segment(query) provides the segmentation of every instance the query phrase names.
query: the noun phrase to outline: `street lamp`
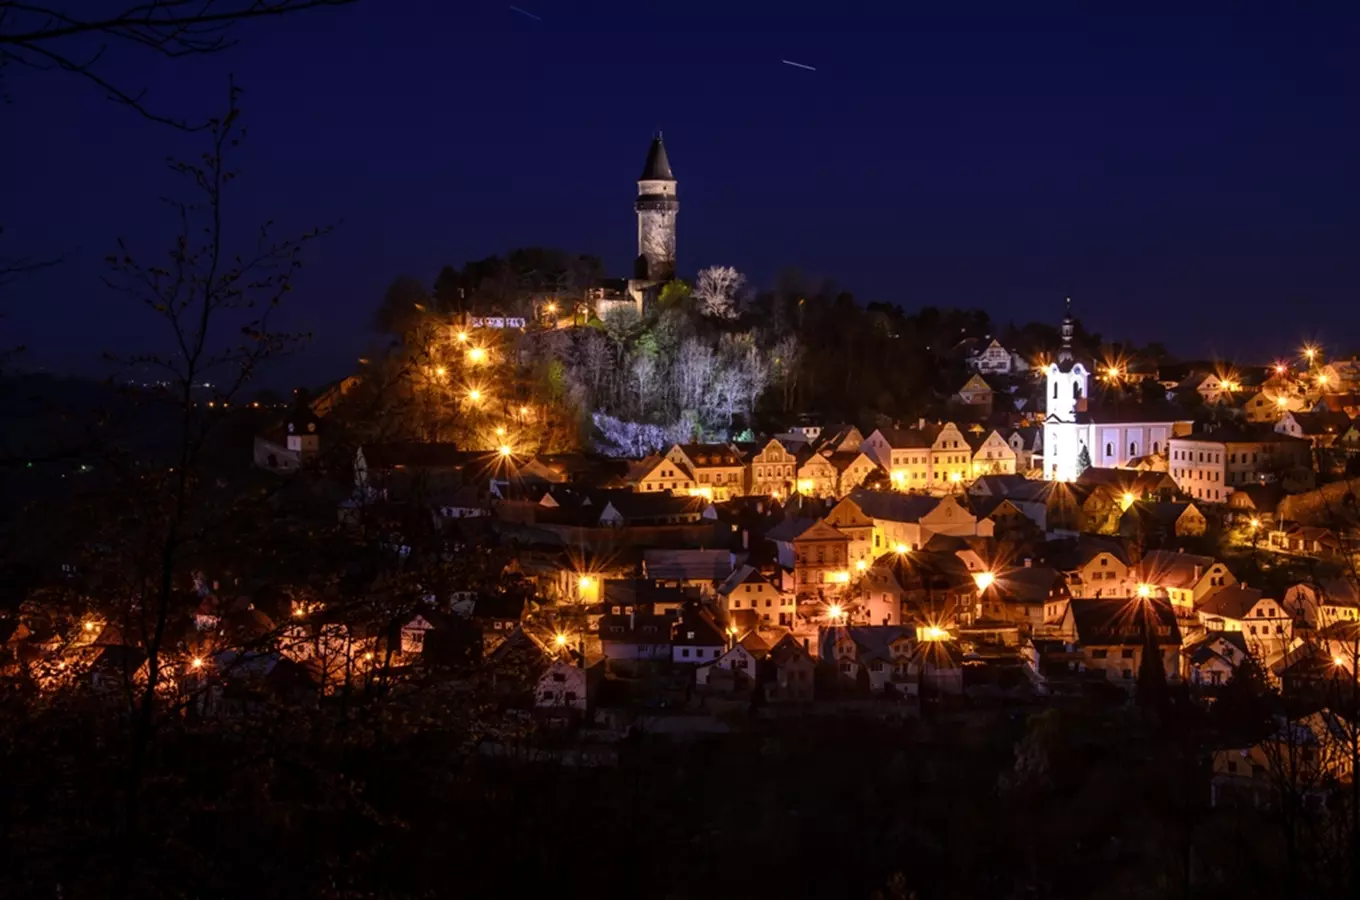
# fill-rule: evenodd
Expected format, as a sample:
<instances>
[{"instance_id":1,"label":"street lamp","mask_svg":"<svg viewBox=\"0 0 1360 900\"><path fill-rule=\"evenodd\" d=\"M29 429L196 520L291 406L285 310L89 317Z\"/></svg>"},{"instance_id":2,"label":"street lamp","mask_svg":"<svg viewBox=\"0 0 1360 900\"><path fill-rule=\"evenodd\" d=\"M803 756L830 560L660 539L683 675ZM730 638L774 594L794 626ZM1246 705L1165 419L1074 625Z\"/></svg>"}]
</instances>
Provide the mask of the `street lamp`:
<instances>
[{"instance_id":1,"label":"street lamp","mask_svg":"<svg viewBox=\"0 0 1360 900\"><path fill-rule=\"evenodd\" d=\"M1152 593L1152 586L1146 583L1140 583L1137 587L1137 593L1140 598L1149 598Z\"/></svg>"},{"instance_id":2,"label":"street lamp","mask_svg":"<svg viewBox=\"0 0 1360 900\"><path fill-rule=\"evenodd\" d=\"M456 340L460 343L466 343L469 338L467 332L463 331L459 331L456 335Z\"/></svg>"},{"instance_id":3,"label":"street lamp","mask_svg":"<svg viewBox=\"0 0 1360 900\"><path fill-rule=\"evenodd\" d=\"M485 362L487 354L485 349L481 347L472 347L467 354L468 361L473 364L480 364Z\"/></svg>"},{"instance_id":4,"label":"street lamp","mask_svg":"<svg viewBox=\"0 0 1360 900\"><path fill-rule=\"evenodd\" d=\"M977 586L980 591L985 591L995 583L995 575L989 571L974 573L974 579Z\"/></svg>"},{"instance_id":5,"label":"street lamp","mask_svg":"<svg viewBox=\"0 0 1360 900\"><path fill-rule=\"evenodd\" d=\"M498 449L499 455L503 458L509 458L513 452L511 447L507 445L501 445Z\"/></svg>"},{"instance_id":6,"label":"street lamp","mask_svg":"<svg viewBox=\"0 0 1360 900\"><path fill-rule=\"evenodd\" d=\"M482 393L480 389L473 388L468 391L468 397L469 401L475 404L480 402L482 398Z\"/></svg>"},{"instance_id":7,"label":"street lamp","mask_svg":"<svg viewBox=\"0 0 1360 900\"><path fill-rule=\"evenodd\" d=\"M842 607L838 604L832 604L828 609L828 617L834 622L842 617L843 613Z\"/></svg>"}]
</instances>

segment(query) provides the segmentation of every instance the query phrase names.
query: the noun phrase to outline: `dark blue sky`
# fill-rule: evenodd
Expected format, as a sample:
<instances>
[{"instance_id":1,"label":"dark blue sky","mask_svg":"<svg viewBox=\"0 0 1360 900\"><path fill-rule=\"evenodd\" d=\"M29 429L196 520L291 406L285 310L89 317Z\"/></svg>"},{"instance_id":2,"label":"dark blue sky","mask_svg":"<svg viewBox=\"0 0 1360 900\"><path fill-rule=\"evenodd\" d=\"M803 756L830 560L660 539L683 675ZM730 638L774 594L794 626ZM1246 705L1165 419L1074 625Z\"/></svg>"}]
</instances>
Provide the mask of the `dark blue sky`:
<instances>
[{"instance_id":1,"label":"dark blue sky","mask_svg":"<svg viewBox=\"0 0 1360 900\"><path fill-rule=\"evenodd\" d=\"M1360 71L1353 57L1360 15L1244 14L1218 4L1176 4L1165 14L1103 3L1096 9L1038 4L852 4L523 0L542 22L517 15L502 3L437 0L369 0L241 30L242 45L218 57L167 62L119 49L104 72L123 84L148 87L152 105L188 117L216 112L228 71L243 85L249 134L234 216L244 231L270 216L289 228L344 222L310 257L287 323L316 333L316 344L288 370L319 381L344 369L372 341L366 323L386 284L399 273L432 281L439 267L533 243L597 254L622 275L634 254L633 185L652 132L662 127L679 182L681 271L730 262L765 283L786 265L834 278L864 300L985 307L998 321L1057 317L1067 294L1089 326L1112 337L1164 341L1176 351L1245 360L1290 350L1306 335L1348 353L1355 346L1360 268ZM159 161L185 140L103 100L96 90L70 78L13 71L6 78L12 103L0 109L0 213L11 252L66 253L66 264L8 290L3 335L30 344L32 363L88 370L100 350L148 342L146 314L100 286L101 260L119 235L156 250L171 233L155 198L172 186ZM781 57L818 67L815 73L780 65Z\"/></svg>"}]
</instances>

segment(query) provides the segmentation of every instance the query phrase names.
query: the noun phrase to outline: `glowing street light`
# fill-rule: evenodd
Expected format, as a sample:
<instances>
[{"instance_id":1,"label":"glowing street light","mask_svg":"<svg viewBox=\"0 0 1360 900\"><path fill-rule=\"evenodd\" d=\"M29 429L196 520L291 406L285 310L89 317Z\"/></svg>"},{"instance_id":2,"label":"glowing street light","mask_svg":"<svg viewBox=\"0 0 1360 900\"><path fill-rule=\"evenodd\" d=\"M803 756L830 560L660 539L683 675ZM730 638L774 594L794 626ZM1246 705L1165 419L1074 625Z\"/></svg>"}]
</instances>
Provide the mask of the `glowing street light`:
<instances>
[{"instance_id":1,"label":"glowing street light","mask_svg":"<svg viewBox=\"0 0 1360 900\"><path fill-rule=\"evenodd\" d=\"M545 310L549 315L555 315L558 308L556 302L550 302L546 305Z\"/></svg>"},{"instance_id":2,"label":"glowing street light","mask_svg":"<svg viewBox=\"0 0 1360 900\"><path fill-rule=\"evenodd\" d=\"M994 584L996 579L994 573L987 571L974 573L974 579L977 586L980 591L984 591Z\"/></svg>"},{"instance_id":3,"label":"glowing street light","mask_svg":"<svg viewBox=\"0 0 1360 900\"><path fill-rule=\"evenodd\" d=\"M504 426L497 426L495 429L495 433L497 437L504 437L506 433L506 430Z\"/></svg>"},{"instance_id":4,"label":"glowing street light","mask_svg":"<svg viewBox=\"0 0 1360 900\"><path fill-rule=\"evenodd\" d=\"M899 542L895 545L894 550L897 554L906 554L909 549L907 544Z\"/></svg>"},{"instance_id":5,"label":"glowing street light","mask_svg":"<svg viewBox=\"0 0 1360 900\"><path fill-rule=\"evenodd\" d=\"M473 364L480 364L486 361L487 355L486 350L481 347L472 347L467 354L468 361Z\"/></svg>"},{"instance_id":6,"label":"glowing street light","mask_svg":"<svg viewBox=\"0 0 1360 900\"><path fill-rule=\"evenodd\" d=\"M555 645L560 648L565 647L568 641L566 634L559 632L555 634L554 641Z\"/></svg>"},{"instance_id":7,"label":"glowing street light","mask_svg":"<svg viewBox=\"0 0 1360 900\"><path fill-rule=\"evenodd\" d=\"M513 452L511 447L507 445L501 445L498 449L498 454L503 458L509 458Z\"/></svg>"},{"instance_id":8,"label":"glowing street light","mask_svg":"<svg viewBox=\"0 0 1360 900\"><path fill-rule=\"evenodd\" d=\"M443 378L447 373L447 369L443 366L437 366L434 371L436 376Z\"/></svg>"},{"instance_id":9,"label":"glowing street light","mask_svg":"<svg viewBox=\"0 0 1360 900\"><path fill-rule=\"evenodd\" d=\"M1332 661L1335 666L1340 667L1344 665L1344 660L1340 655L1334 656Z\"/></svg>"},{"instance_id":10,"label":"glowing street light","mask_svg":"<svg viewBox=\"0 0 1360 900\"><path fill-rule=\"evenodd\" d=\"M838 604L833 604L827 609L829 619L834 622L843 616L843 608Z\"/></svg>"},{"instance_id":11,"label":"glowing street light","mask_svg":"<svg viewBox=\"0 0 1360 900\"><path fill-rule=\"evenodd\" d=\"M958 471L950 472L949 480L954 483L959 483L962 479L962 473Z\"/></svg>"},{"instance_id":12,"label":"glowing street light","mask_svg":"<svg viewBox=\"0 0 1360 900\"><path fill-rule=\"evenodd\" d=\"M1252 531L1257 531L1261 526L1261 520L1256 517L1252 517L1249 522L1250 527Z\"/></svg>"},{"instance_id":13,"label":"glowing street light","mask_svg":"<svg viewBox=\"0 0 1360 900\"><path fill-rule=\"evenodd\" d=\"M1303 347L1303 355L1308 359L1310 363L1314 361L1318 353L1318 349L1312 345Z\"/></svg>"},{"instance_id":14,"label":"glowing street light","mask_svg":"<svg viewBox=\"0 0 1360 900\"><path fill-rule=\"evenodd\" d=\"M857 571L863 572L867 569L867 565L865 560L861 559L856 562L856 567Z\"/></svg>"},{"instance_id":15,"label":"glowing street light","mask_svg":"<svg viewBox=\"0 0 1360 900\"><path fill-rule=\"evenodd\" d=\"M456 340L460 343L466 343L469 338L467 332L463 331L459 331L456 335Z\"/></svg>"},{"instance_id":16,"label":"glowing street light","mask_svg":"<svg viewBox=\"0 0 1360 900\"><path fill-rule=\"evenodd\" d=\"M1137 587L1137 593L1139 597L1144 598L1150 597L1152 593L1152 586L1146 583L1140 583Z\"/></svg>"},{"instance_id":17,"label":"glowing street light","mask_svg":"<svg viewBox=\"0 0 1360 900\"><path fill-rule=\"evenodd\" d=\"M945 641L949 639L949 633L945 629L934 626L926 626L920 630L920 640L927 642L934 642Z\"/></svg>"},{"instance_id":18,"label":"glowing street light","mask_svg":"<svg viewBox=\"0 0 1360 900\"><path fill-rule=\"evenodd\" d=\"M1317 376L1317 381L1319 386L1326 386L1329 382L1329 377L1326 373L1322 373Z\"/></svg>"},{"instance_id":19,"label":"glowing street light","mask_svg":"<svg viewBox=\"0 0 1360 900\"><path fill-rule=\"evenodd\" d=\"M1283 409L1288 406L1288 399L1283 396L1278 396L1276 399L1276 406Z\"/></svg>"},{"instance_id":20,"label":"glowing street light","mask_svg":"<svg viewBox=\"0 0 1360 900\"><path fill-rule=\"evenodd\" d=\"M588 575L581 575L578 579L578 589L582 591L586 591L590 589L594 586L594 579Z\"/></svg>"},{"instance_id":21,"label":"glowing street light","mask_svg":"<svg viewBox=\"0 0 1360 900\"><path fill-rule=\"evenodd\" d=\"M203 665L203 659L195 656L191 661L191 667L194 669L201 669Z\"/></svg>"},{"instance_id":22,"label":"glowing street light","mask_svg":"<svg viewBox=\"0 0 1360 900\"><path fill-rule=\"evenodd\" d=\"M468 399L473 403L479 403L482 398L482 394L481 389L473 388L468 391Z\"/></svg>"},{"instance_id":23,"label":"glowing street light","mask_svg":"<svg viewBox=\"0 0 1360 900\"><path fill-rule=\"evenodd\" d=\"M1127 491L1122 494L1122 500L1126 508L1134 503L1136 499L1135 495L1131 492Z\"/></svg>"}]
</instances>

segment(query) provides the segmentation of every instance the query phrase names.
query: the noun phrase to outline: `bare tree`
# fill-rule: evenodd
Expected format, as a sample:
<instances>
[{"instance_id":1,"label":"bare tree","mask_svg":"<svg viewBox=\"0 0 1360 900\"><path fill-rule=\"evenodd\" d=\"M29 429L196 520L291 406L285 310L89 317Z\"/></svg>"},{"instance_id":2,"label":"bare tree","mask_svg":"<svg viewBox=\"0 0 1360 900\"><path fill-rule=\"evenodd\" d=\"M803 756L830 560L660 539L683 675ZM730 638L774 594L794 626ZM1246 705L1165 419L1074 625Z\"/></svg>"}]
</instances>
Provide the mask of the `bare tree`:
<instances>
[{"instance_id":1,"label":"bare tree","mask_svg":"<svg viewBox=\"0 0 1360 900\"><path fill-rule=\"evenodd\" d=\"M720 319L733 319L739 315L738 298L739 291L745 283L745 277L732 266L710 266L699 271L694 294L701 314Z\"/></svg>"},{"instance_id":2,"label":"bare tree","mask_svg":"<svg viewBox=\"0 0 1360 900\"><path fill-rule=\"evenodd\" d=\"M120 6L104 3L105 11L82 14L48 3L0 2L0 69L7 63L77 75L100 87L110 99L128 105L151 120L186 128L184 120L153 111L144 102L147 91L118 85L104 75L101 63L108 49L117 46L137 47L168 58L217 53L234 45L233 29L248 20L273 18L319 7L344 5L354 0L144 0ZM209 122L195 127L210 127Z\"/></svg>"},{"instance_id":3,"label":"bare tree","mask_svg":"<svg viewBox=\"0 0 1360 900\"><path fill-rule=\"evenodd\" d=\"M715 360L712 348L702 338L687 338L681 345L676 359L675 370L678 382L677 387L679 404L682 410L687 409L699 410L704 406L705 394L712 379Z\"/></svg>"}]
</instances>

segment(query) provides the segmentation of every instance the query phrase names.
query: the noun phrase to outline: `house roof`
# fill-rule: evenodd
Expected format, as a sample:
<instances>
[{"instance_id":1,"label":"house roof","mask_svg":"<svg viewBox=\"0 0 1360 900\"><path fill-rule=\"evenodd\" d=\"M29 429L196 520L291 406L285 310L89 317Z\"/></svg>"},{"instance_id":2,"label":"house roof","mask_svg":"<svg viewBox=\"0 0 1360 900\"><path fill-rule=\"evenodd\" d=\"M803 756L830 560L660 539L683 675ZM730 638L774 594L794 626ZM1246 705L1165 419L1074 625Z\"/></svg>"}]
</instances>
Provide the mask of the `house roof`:
<instances>
[{"instance_id":1,"label":"house roof","mask_svg":"<svg viewBox=\"0 0 1360 900\"><path fill-rule=\"evenodd\" d=\"M801 535L817 523L818 519L810 517L791 517L785 519L766 531L766 538L772 541L781 542L790 542Z\"/></svg>"},{"instance_id":2,"label":"house roof","mask_svg":"<svg viewBox=\"0 0 1360 900\"><path fill-rule=\"evenodd\" d=\"M866 454L859 450L834 451L827 458L839 473L843 473L862 458L867 462L876 465Z\"/></svg>"},{"instance_id":3,"label":"house roof","mask_svg":"<svg viewBox=\"0 0 1360 900\"><path fill-rule=\"evenodd\" d=\"M920 429L890 427L877 430L891 449L925 449L931 447L934 441L934 435Z\"/></svg>"},{"instance_id":4,"label":"house roof","mask_svg":"<svg viewBox=\"0 0 1360 900\"><path fill-rule=\"evenodd\" d=\"M672 642L672 620L669 616L652 614L616 614L601 615L599 626L600 640L604 643L630 643L667 644Z\"/></svg>"},{"instance_id":5,"label":"house roof","mask_svg":"<svg viewBox=\"0 0 1360 900\"><path fill-rule=\"evenodd\" d=\"M1350 417L1343 412L1332 412L1296 412L1291 414L1303 434L1310 435L1336 434L1341 435L1349 429L1351 422Z\"/></svg>"},{"instance_id":6,"label":"house roof","mask_svg":"<svg viewBox=\"0 0 1360 900\"><path fill-rule=\"evenodd\" d=\"M1203 614L1237 620L1244 619L1262 598L1262 591L1238 584L1220 589L1209 596L1199 605L1199 611Z\"/></svg>"},{"instance_id":7,"label":"house roof","mask_svg":"<svg viewBox=\"0 0 1360 900\"><path fill-rule=\"evenodd\" d=\"M764 659L770 652L771 648L768 642L756 630L751 630L744 635L738 643L757 659Z\"/></svg>"},{"instance_id":8,"label":"house roof","mask_svg":"<svg viewBox=\"0 0 1360 900\"><path fill-rule=\"evenodd\" d=\"M703 498L657 492L636 492L623 490L602 492L607 494L596 507L601 515L610 506L628 523L680 516L698 516L708 504Z\"/></svg>"},{"instance_id":9,"label":"house roof","mask_svg":"<svg viewBox=\"0 0 1360 900\"><path fill-rule=\"evenodd\" d=\"M922 517L937 507L941 499L923 494L908 494L884 491L873 491L859 486L848 495L864 513L872 519L909 523L919 522Z\"/></svg>"},{"instance_id":10,"label":"house roof","mask_svg":"<svg viewBox=\"0 0 1360 900\"><path fill-rule=\"evenodd\" d=\"M1121 492L1128 492L1140 497L1165 490L1175 490L1176 486L1174 479L1166 472L1096 467L1092 466L1083 471L1076 480L1076 484L1109 487Z\"/></svg>"},{"instance_id":11,"label":"house roof","mask_svg":"<svg viewBox=\"0 0 1360 900\"><path fill-rule=\"evenodd\" d=\"M707 611L690 611L683 615L680 621L676 623L672 643L677 646L723 646L727 643L722 630Z\"/></svg>"},{"instance_id":12,"label":"house roof","mask_svg":"<svg viewBox=\"0 0 1360 900\"><path fill-rule=\"evenodd\" d=\"M790 663L802 663L813 664L812 658L799 641L791 634L787 634L770 649L769 657L777 666L781 667Z\"/></svg>"},{"instance_id":13,"label":"house roof","mask_svg":"<svg viewBox=\"0 0 1360 900\"><path fill-rule=\"evenodd\" d=\"M1146 641L1145 625L1150 621L1160 628L1153 636L1159 645L1180 645L1181 639L1174 612L1168 604L1155 601L1132 601L1121 598L1073 599L1068 602L1076 629L1078 642L1085 645L1143 645Z\"/></svg>"},{"instance_id":14,"label":"house roof","mask_svg":"<svg viewBox=\"0 0 1360 900\"><path fill-rule=\"evenodd\" d=\"M733 570L723 583L718 589L718 593L725 595L729 594L742 584L770 584L769 580L759 571L752 566L744 564Z\"/></svg>"},{"instance_id":15,"label":"house roof","mask_svg":"<svg viewBox=\"0 0 1360 900\"><path fill-rule=\"evenodd\" d=\"M1180 589L1191 589L1213 567L1220 563L1214 557L1163 550L1155 550L1145 554L1138 567L1138 581L1165 587Z\"/></svg>"},{"instance_id":16,"label":"house roof","mask_svg":"<svg viewBox=\"0 0 1360 900\"><path fill-rule=\"evenodd\" d=\"M1056 569L1045 566L1023 566L1005 571L997 576L993 588L1004 600L1030 604L1040 604L1056 598L1067 596L1066 580L1062 573Z\"/></svg>"},{"instance_id":17,"label":"house roof","mask_svg":"<svg viewBox=\"0 0 1360 900\"><path fill-rule=\"evenodd\" d=\"M646 549L642 555L648 577L669 580L699 580L720 581L729 577L733 571L733 553L727 550L687 549Z\"/></svg>"},{"instance_id":18,"label":"house roof","mask_svg":"<svg viewBox=\"0 0 1360 900\"><path fill-rule=\"evenodd\" d=\"M722 444L707 444L691 443L676 445L695 468L727 468L743 466L743 462L738 451L730 445Z\"/></svg>"},{"instance_id":19,"label":"house roof","mask_svg":"<svg viewBox=\"0 0 1360 900\"><path fill-rule=\"evenodd\" d=\"M874 660L892 661L893 657L890 645L902 638L915 639L914 629L908 627L886 625L888 626L835 626L823 630L818 637L822 659L832 656L832 650L841 636L847 637L855 644L857 661L862 663Z\"/></svg>"},{"instance_id":20,"label":"house roof","mask_svg":"<svg viewBox=\"0 0 1360 900\"><path fill-rule=\"evenodd\" d=\"M1281 485L1273 483L1244 485L1237 488L1229 495L1228 505L1238 508L1249 508L1258 512L1274 513L1285 493Z\"/></svg>"}]
</instances>

